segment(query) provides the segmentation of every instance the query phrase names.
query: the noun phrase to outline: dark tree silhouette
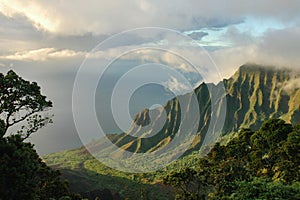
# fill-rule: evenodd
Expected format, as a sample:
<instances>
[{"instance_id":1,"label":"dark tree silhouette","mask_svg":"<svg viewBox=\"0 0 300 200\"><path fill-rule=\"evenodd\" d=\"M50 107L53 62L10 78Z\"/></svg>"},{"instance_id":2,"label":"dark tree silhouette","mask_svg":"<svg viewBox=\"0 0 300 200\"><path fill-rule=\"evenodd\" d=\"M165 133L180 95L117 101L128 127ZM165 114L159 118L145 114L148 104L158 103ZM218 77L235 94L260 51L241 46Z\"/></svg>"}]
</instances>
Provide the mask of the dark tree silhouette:
<instances>
[{"instance_id":1,"label":"dark tree silhouette","mask_svg":"<svg viewBox=\"0 0 300 200\"><path fill-rule=\"evenodd\" d=\"M49 168L42 160L34 149L32 144L23 141L33 133L37 131L52 120L48 117L42 116L40 112L48 110L52 107L52 102L47 100L40 92L40 88L37 83L24 80L13 71L9 71L6 76L0 73L0 177L0 199L6 200L33 199L45 200L52 199L59 199L69 194L66 183L60 180L60 172ZM17 130L11 134L7 134L10 127L16 126L13 130Z\"/></svg>"},{"instance_id":2,"label":"dark tree silhouette","mask_svg":"<svg viewBox=\"0 0 300 200\"><path fill-rule=\"evenodd\" d=\"M52 120L48 117L43 116L39 113L42 111L46 111L52 107L52 102L47 100L46 101L46 96L42 95L40 91L40 87L34 82L30 82L23 79L11 70L7 72L7 76L0 73L0 136L3 137L7 133L9 128L18 124L20 124L20 129L16 132L24 139L28 138L31 134L35 132L44 126Z\"/></svg>"}]
</instances>

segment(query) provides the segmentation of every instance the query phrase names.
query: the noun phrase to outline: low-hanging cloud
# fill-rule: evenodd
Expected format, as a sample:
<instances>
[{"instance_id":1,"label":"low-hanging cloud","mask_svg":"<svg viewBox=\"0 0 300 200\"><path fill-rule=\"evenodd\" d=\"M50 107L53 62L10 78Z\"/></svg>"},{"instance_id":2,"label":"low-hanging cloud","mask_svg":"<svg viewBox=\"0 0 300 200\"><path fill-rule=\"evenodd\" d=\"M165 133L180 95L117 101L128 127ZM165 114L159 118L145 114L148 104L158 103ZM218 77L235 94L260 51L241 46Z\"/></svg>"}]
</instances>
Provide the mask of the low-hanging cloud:
<instances>
[{"instance_id":1,"label":"low-hanging cloud","mask_svg":"<svg viewBox=\"0 0 300 200\"><path fill-rule=\"evenodd\" d=\"M171 78L170 76L170 80L167 81L162 83L163 85L171 91L177 94L184 94L188 92L191 92L191 88L186 84L185 84L181 81L180 81L176 78L172 76Z\"/></svg>"},{"instance_id":2,"label":"low-hanging cloud","mask_svg":"<svg viewBox=\"0 0 300 200\"><path fill-rule=\"evenodd\" d=\"M269 66L273 66L289 68L300 69L300 56L299 58L300 46L297 44L300 44L300 27L293 27L280 30L269 30L261 37L253 39L253 37L242 32L234 31L234 35L236 36L235 44L231 47L219 49L210 53L213 59L219 68L221 72L224 77L229 77L236 71L238 67L246 63L255 63L264 65ZM229 40L233 37L231 34Z\"/></svg>"},{"instance_id":3,"label":"low-hanging cloud","mask_svg":"<svg viewBox=\"0 0 300 200\"><path fill-rule=\"evenodd\" d=\"M296 90L300 88L300 77L298 78L294 78L288 81L283 88L285 92L288 92L286 93L291 94Z\"/></svg>"},{"instance_id":4,"label":"low-hanging cloud","mask_svg":"<svg viewBox=\"0 0 300 200\"><path fill-rule=\"evenodd\" d=\"M76 57L85 55L85 52L78 52L71 50L68 49L58 50L54 48L41 48L43 49L38 49L25 51L17 52L13 54L0 56L0 59L7 60L29 61L43 61L51 59L68 58Z\"/></svg>"}]
</instances>

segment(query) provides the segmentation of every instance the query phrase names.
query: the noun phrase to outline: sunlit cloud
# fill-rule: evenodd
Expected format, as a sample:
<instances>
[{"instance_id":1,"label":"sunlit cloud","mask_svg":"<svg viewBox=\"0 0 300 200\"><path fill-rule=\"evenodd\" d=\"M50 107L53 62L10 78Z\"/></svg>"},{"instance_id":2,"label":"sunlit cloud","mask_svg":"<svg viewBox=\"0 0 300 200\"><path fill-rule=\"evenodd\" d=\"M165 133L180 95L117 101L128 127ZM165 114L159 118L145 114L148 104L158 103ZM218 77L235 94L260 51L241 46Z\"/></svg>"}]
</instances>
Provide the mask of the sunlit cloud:
<instances>
[{"instance_id":1,"label":"sunlit cloud","mask_svg":"<svg viewBox=\"0 0 300 200\"><path fill-rule=\"evenodd\" d=\"M9 1L3 0L0 4L0 12L9 17L13 17L16 15L23 15L27 17L33 24L37 29L40 29L48 31L53 32L57 31L60 21L57 17L53 18L53 14L55 14L55 10L52 8L48 8L46 9L37 3L22 1Z\"/></svg>"},{"instance_id":2,"label":"sunlit cloud","mask_svg":"<svg viewBox=\"0 0 300 200\"><path fill-rule=\"evenodd\" d=\"M45 61L51 59L66 58L70 58L79 56L83 56L86 54L83 52L74 52L76 51L66 49L62 50L58 50L54 48L41 48L43 49L39 49L26 51L17 52L13 54L9 55L0 56L0 59L9 60L29 61Z\"/></svg>"},{"instance_id":3,"label":"sunlit cloud","mask_svg":"<svg viewBox=\"0 0 300 200\"><path fill-rule=\"evenodd\" d=\"M80 1L71 1L73 2L55 0L51 1L41 0L24 1L18 0L2 0L0 4L0 12L7 16L12 17L16 15L22 15L27 17L36 28L53 33L69 35L90 33L97 34L110 34L137 27L153 26L164 27L179 30L189 30L208 27L223 27L240 22L250 15L267 18L274 18L279 21L290 22L295 20L298 15L299 9L299 4L298 0L290 0L288 4L285 1L277 0L272 1L272 5L268 0L263 0L259 3L245 2L242 5L239 0L222 1L214 2L216 1L192 0L188 2L177 0L173 1L171 5L169 2L156 0L130 1L118 0L101 2L94 0L88 2Z\"/></svg>"},{"instance_id":4,"label":"sunlit cloud","mask_svg":"<svg viewBox=\"0 0 300 200\"><path fill-rule=\"evenodd\" d=\"M175 93L176 94L184 94L191 91L191 88L187 85L181 81L180 81L176 78L172 76L169 81L162 83L163 85L171 91Z\"/></svg>"}]
</instances>

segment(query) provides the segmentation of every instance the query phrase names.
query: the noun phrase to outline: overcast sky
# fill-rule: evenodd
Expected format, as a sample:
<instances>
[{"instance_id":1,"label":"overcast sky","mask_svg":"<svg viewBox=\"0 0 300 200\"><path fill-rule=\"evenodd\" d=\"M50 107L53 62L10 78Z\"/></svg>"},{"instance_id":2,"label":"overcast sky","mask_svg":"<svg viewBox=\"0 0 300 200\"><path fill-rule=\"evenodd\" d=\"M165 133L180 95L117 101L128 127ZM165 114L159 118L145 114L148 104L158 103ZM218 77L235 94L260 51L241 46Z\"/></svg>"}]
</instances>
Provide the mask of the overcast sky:
<instances>
[{"instance_id":1,"label":"overcast sky","mask_svg":"<svg viewBox=\"0 0 300 200\"><path fill-rule=\"evenodd\" d=\"M229 78L240 65L249 62L260 64L300 69L300 4L299 0L270 0L252 1L230 0L226 1L214 0L209 1L199 0L182 1L146 0L83 1L37 0L26 1L16 0L0 0L0 71L5 74L9 69L13 69L25 79L36 81L41 85L43 93L53 101L54 124L47 127L31 138L40 154L77 147L81 144L75 128L72 116L72 90L76 74L85 57L90 57L96 54L97 58L104 60L115 58L134 47L139 47L150 44L155 47L160 47L166 36L156 35L154 39L143 34L129 34L106 47L98 49L93 55L89 52L101 42L115 34L132 29L147 27L160 27L174 30L183 35L192 38L197 44L205 49L217 67L222 78ZM192 74L187 63L169 54L157 55L157 52L151 52L139 51L138 54L124 56L121 60L127 63L136 63L140 61L158 62L171 65L184 74ZM194 43L182 43L173 49L177 50L184 48L184 52L192 58L201 56ZM166 86L170 86L172 90L185 91L186 87L179 83L177 79L171 76L169 81L164 82ZM192 81L192 86L196 86L201 79ZM122 66L122 62L115 65L115 70ZM212 81L218 81L218 77L207 78Z\"/></svg>"}]
</instances>

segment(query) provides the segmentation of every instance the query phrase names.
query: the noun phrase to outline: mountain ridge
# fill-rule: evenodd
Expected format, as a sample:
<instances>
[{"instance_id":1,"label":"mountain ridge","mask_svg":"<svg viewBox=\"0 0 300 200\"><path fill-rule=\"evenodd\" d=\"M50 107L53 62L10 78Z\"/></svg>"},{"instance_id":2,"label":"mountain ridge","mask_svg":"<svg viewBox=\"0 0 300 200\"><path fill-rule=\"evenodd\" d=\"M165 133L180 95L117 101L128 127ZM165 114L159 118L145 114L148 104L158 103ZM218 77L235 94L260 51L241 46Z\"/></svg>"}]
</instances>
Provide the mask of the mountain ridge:
<instances>
[{"instance_id":1,"label":"mountain ridge","mask_svg":"<svg viewBox=\"0 0 300 200\"><path fill-rule=\"evenodd\" d=\"M240 67L238 71L229 79L224 79L222 83L224 84L226 92L227 109L224 127L222 131L222 135L234 132L241 128L251 128L255 130L260 127L263 121L269 118L281 118L288 122L300 122L299 109L300 105L299 101L300 93L300 89L296 88L290 95L285 89L285 87L291 79L292 69L285 69L266 67L251 64L247 64ZM184 118L186 116L180 116L180 107L178 99L183 97L177 97L167 102L164 106L164 110L152 110L146 109L135 116L134 122L128 132L122 135L116 144L119 147L135 153L150 152L159 147L163 147L162 143L167 144L171 141L173 136L179 129L180 118ZM199 141L194 141L192 149L199 148L202 143L201 138L205 137L206 132L210 126L212 104L219 106L221 99L217 99L213 103L210 97L210 93L218 93L222 84L211 84L201 83L194 91L198 99L200 110L200 118L198 130L199 134L195 139ZM155 136L148 139L146 138L132 137L135 136L142 136L145 132L151 135L151 132L155 132L155 126L162 127ZM163 111L166 111L167 121L163 127L159 119ZM187 98L192 95L189 93L182 96ZM152 114L152 120L149 119L152 111L158 114ZM142 128L146 125L146 129Z\"/></svg>"},{"instance_id":2,"label":"mountain ridge","mask_svg":"<svg viewBox=\"0 0 300 200\"><path fill-rule=\"evenodd\" d=\"M158 107L151 110L147 108L135 115L133 122L130 128L126 133L118 134L107 134L107 138L118 147L134 154L138 153L153 152L163 148L171 142L176 135L182 135L181 127L181 123L194 120L192 129L197 130L196 134L187 153L195 150L199 150L201 146L216 142L219 137L236 132L241 128L250 128L254 130L261 126L263 121L270 118L282 118L287 122L300 123L300 88L296 87L292 90L287 91L286 87L290 81L295 80L300 77L300 73L286 68L265 67L253 64L245 64L240 67L232 77L217 84L209 83L201 83L193 92L197 99L199 107L199 113L193 110L181 114L181 110L180 101L190 102L192 97L192 93L181 95L170 100L162 107ZM94 153L106 155L113 151L109 144L103 143L100 138L100 142L93 142L86 147L90 150L95 151ZM219 125L216 119L211 120L213 117L218 118L220 114L216 113L221 109L221 104L226 98L227 109L223 128L217 133L209 132ZM118 152L118 158L124 158L129 155ZM191 119L192 115L201 114L198 119ZM211 93L218 97L211 100ZM170 154L169 157L175 156L178 152L174 151L174 155ZM225 87L225 94L222 94L222 87ZM183 140L185 136L180 136ZM189 116L184 115L188 112Z\"/></svg>"},{"instance_id":3,"label":"mountain ridge","mask_svg":"<svg viewBox=\"0 0 300 200\"><path fill-rule=\"evenodd\" d=\"M231 78L222 80L226 90L226 94L227 111L223 129L221 134L226 136L236 132L241 128L250 128L254 130L258 129L264 121L270 118L282 118L287 122L296 123L300 123L300 87L291 88L290 83L298 79L300 75L291 69L269 68L248 64L240 67L239 69ZM120 148L135 154L145 152L153 152L167 146L178 132L181 120L192 120L181 115L179 100L181 98L190 99L191 93L180 96L169 101L162 107L151 110L146 108L134 117L134 122L127 133L117 134L107 134L109 140ZM134 175L121 172L111 169L95 159L84 146L80 148L56 153L45 156L44 158L48 165L67 171L66 176L74 187L78 188L76 181L78 177L73 180L68 171L78 171L86 181L92 179L91 183L87 183L91 189L107 188L115 192L123 188L116 188L115 183L124 179L134 180L142 183L149 182L149 178L143 178L144 175ZM199 156L198 150L207 143L203 144L203 140L206 136L211 120L212 104L217 105L223 97L213 100L210 98L209 91L218 93L222 84L211 84L201 83L194 91L198 101L200 109L200 116L197 129L198 134L195 135L190 147L182 157L183 165L194 162L193 160L185 159L191 156ZM109 155L112 151L111 144L109 145L100 139L89 144L88 149L95 149L98 155ZM180 145L178 145L178 151L167 152L167 156L172 157L182 150ZM105 176L105 184L96 178L100 175L98 174L111 175L111 177ZM126 188L130 192L126 194L127 196L134 193L133 188ZM119 159L126 158L127 154L119 153ZM159 192L160 186L156 187L151 189ZM161 123L159 118L166 119L166 123ZM134 160L128 165L133 165L139 160ZM115 179L115 176L125 178L120 180ZM149 160L147 165L156 164ZM159 130L157 134L153 135L155 129ZM156 184L150 183L149 188ZM169 197L164 197L161 199L166 199ZM149 175L151 180L154 178ZM135 185L131 187L140 187Z\"/></svg>"}]
</instances>

